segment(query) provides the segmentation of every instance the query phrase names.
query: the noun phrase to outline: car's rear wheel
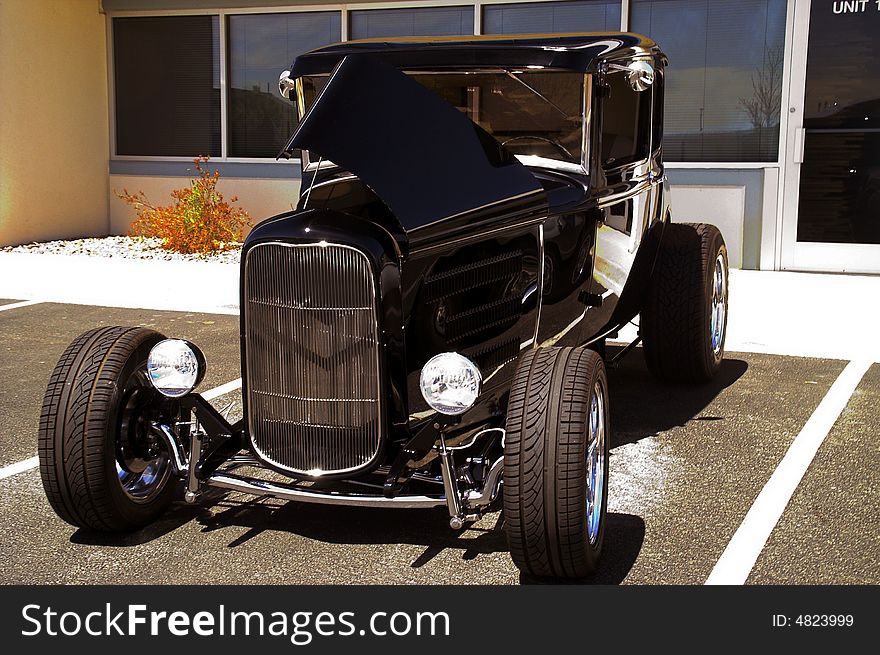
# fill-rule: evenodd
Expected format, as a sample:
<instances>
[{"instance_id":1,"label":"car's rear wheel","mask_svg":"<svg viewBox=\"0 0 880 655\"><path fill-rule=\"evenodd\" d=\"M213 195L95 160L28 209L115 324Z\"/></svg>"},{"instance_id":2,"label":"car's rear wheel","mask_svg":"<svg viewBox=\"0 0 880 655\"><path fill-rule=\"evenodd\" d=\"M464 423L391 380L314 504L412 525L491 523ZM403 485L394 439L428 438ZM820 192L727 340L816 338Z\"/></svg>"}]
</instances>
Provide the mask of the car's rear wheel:
<instances>
[{"instance_id":1,"label":"car's rear wheel","mask_svg":"<svg viewBox=\"0 0 880 655\"><path fill-rule=\"evenodd\" d=\"M98 531L120 531L140 528L154 520L171 502L175 490L173 469L165 445L150 431L149 420L156 411L155 394L146 376L146 362L150 349L165 337L159 333L145 328L106 327L91 330L79 336L63 353L51 377L44 399L39 430L39 456L41 477L50 505L61 518L75 526Z\"/></svg>"},{"instance_id":2,"label":"car's rear wheel","mask_svg":"<svg viewBox=\"0 0 880 655\"><path fill-rule=\"evenodd\" d=\"M668 224L664 228L660 249L640 320L640 331L643 341L643 350L648 367L655 376L664 380L683 382L701 382L712 378L719 370L724 353L728 312L728 278L729 274L727 250L721 233L715 226L707 224Z\"/></svg>"},{"instance_id":3,"label":"car's rear wheel","mask_svg":"<svg viewBox=\"0 0 880 655\"><path fill-rule=\"evenodd\" d=\"M602 360L596 352L585 348L543 348L528 353L521 358L511 389L506 424L503 486L505 526L513 562L525 573L536 577L582 578L594 572L599 559L604 537L608 482L608 451L611 433L607 378Z\"/></svg>"}]
</instances>

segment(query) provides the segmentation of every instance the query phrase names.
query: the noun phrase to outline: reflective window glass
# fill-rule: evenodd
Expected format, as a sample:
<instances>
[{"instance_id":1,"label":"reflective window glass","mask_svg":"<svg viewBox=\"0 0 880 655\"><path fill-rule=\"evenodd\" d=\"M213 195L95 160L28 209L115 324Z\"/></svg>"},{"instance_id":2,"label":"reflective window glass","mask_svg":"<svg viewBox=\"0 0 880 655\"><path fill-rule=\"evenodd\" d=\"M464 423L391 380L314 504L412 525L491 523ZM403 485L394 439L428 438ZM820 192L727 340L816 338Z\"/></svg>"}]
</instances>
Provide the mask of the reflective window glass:
<instances>
[{"instance_id":1,"label":"reflective window glass","mask_svg":"<svg viewBox=\"0 0 880 655\"><path fill-rule=\"evenodd\" d=\"M484 34L554 33L563 32L592 31L616 31L620 30L621 14L621 0L573 0L564 2L551 2L487 5L483 6L483 15L482 30Z\"/></svg>"},{"instance_id":2,"label":"reflective window glass","mask_svg":"<svg viewBox=\"0 0 880 655\"><path fill-rule=\"evenodd\" d=\"M220 66L219 21L217 16L158 16L154 17L119 17L113 19L113 57L115 101L116 154L139 156L177 156L194 157L200 155L219 156L221 152L220 127Z\"/></svg>"},{"instance_id":3,"label":"reflective window glass","mask_svg":"<svg viewBox=\"0 0 880 655\"><path fill-rule=\"evenodd\" d=\"M814 1L812 5L808 48L804 113L804 154L800 181L797 240L809 242L880 244L880 6Z\"/></svg>"},{"instance_id":4,"label":"reflective window glass","mask_svg":"<svg viewBox=\"0 0 880 655\"><path fill-rule=\"evenodd\" d=\"M634 90L628 80L626 73L618 72L607 76L603 93L601 158L602 166L608 170L646 159L649 153L650 143L651 102L652 90L640 92Z\"/></svg>"},{"instance_id":5,"label":"reflective window glass","mask_svg":"<svg viewBox=\"0 0 880 655\"><path fill-rule=\"evenodd\" d=\"M281 96L278 90L278 79L281 72L289 67L296 56L312 49L339 41L341 37L341 23L340 12L311 12L231 15L228 20L229 61L228 122L228 155L234 157L275 157L292 133L296 123L296 112L293 104Z\"/></svg>"},{"instance_id":6,"label":"reflective window glass","mask_svg":"<svg viewBox=\"0 0 880 655\"><path fill-rule=\"evenodd\" d=\"M410 8L370 10L357 10L349 12L350 18L350 39L360 39L390 37L460 35L474 34L474 19L473 6Z\"/></svg>"},{"instance_id":7,"label":"reflective window glass","mask_svg":"<svg viewBox=\"0 0 880 655\"><path fill-rule=\"evenodd\" d=\"M785 31L786 0L632 0L631 30L654 38L669 58L665 93L664 158L668 161L713 162L760 162L777 161Z\"/></svg>"},{"instance_id":8,"label":"reflective window glass","mask_svg":"<svg viewBox=\"0 0 880 655\"><path fill-rule=\"evenodd\" d=\"M412 73L413 78L462 112L514 154L540 157L580 165L583 147L583 113L585 77L582 73L564 72L519 71L510 73L500 72L424 74ZM307 76L302 79L306 108L311 107L327 80L326 76Z\"/></svg>"}]
</instances>

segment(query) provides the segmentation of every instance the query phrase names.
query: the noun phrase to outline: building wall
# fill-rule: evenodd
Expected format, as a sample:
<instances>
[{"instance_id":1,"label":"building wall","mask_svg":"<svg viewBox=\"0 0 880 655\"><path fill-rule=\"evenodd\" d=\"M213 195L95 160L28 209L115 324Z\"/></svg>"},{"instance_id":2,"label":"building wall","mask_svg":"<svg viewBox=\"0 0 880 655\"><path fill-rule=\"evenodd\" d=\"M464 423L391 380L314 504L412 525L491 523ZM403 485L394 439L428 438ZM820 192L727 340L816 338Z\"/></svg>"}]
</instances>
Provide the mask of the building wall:
<instances>
[{"instance_id":1,"label":"building wall","mask_svg":"<svg viewBox=\"0 0 880 655\"><path fill-rule=\"evenodd\" d=\"M227 201L233 196L239 197L236 205L247 210L254 225L276 214L292 209L297 203L299 191L299 179L279 179L222 177L218 186ZM117 198L114 192L126 189L130 192L142 191L152 203L163 205L170 204L172 190L188 186L188 180L184 177L172 177L149 175L110 175L111 192L109 234L120 235L128 234L130 226L136 215L134 209Z\"/></svg>"},{"instance_id":2,"label":"building wall","mask_svg":"<svg viewBox=\"0 0 880 655\"><path fill-rule=\"evenodd\" d=\"M754 269L762 268L762 230L766 223L775 223L776 206L774 189L765 188L773 185L773 178L769 184L765 171L776 169L752 168L741 169L731 168L686 168L673 165L666 168L671 190L671 206L673 222L705 222L715 224L722 233L728 248L730 265L735 268Z\"/></svg>"},{"instance_id":3,"label":"building wall","mask_svg":"<svg viewBox=\"0 0 880 655\"><path fill-rule=\"evenodd\" d=\"M250 214L253 226L267 218L295 207L299 197L301 169L299 161L281 162L232 162L210 160L207 165L208 170L220 172L219 190L228 202L235 195L238 199L235 205L246 210ZM171 190L187 187L194 172L193 162L127 159L118 159L110 161L109 190L109 234L126 235L136 215L134 209L118 198L117 193L126 190L131 193L142 191L153 205L171 205Z\"/></svg>"},{"instance_id":4,"label":"building wall","mask_svg":"<svg viewBox=\"0 0 880 655\"><path fill-rule=\"evenodd\" d=\"M108 164L109 142L105 21L98 0L0 0L0 179L0 246L33 241L106 234L108 211Z\"/></svg>"}]
</instances>

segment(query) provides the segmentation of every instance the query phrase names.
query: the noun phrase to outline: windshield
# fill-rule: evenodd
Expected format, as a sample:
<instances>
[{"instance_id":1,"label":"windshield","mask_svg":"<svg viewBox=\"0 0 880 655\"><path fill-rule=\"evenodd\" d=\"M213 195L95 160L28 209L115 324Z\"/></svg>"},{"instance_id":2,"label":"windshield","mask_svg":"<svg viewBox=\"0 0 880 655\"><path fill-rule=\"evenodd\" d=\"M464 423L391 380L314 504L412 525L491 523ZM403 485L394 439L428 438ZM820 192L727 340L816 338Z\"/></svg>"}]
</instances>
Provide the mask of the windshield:
<instances>
[{"instance_id":1,"label":"windshield","mask_svg":"<svg viewBox=\"0 0 880 655\"><path fill-rule=\"evenodd\" d=\"M519 158L535 157L581 166L584 143L583 128L585 76L581 73L552 71L518 71L493 70L484 72L448 72L436 73L410 72L413 78L461 111ZM302 99L306 110L312 104L328 77L302 77Z\"/></svg>"}]
</instances>

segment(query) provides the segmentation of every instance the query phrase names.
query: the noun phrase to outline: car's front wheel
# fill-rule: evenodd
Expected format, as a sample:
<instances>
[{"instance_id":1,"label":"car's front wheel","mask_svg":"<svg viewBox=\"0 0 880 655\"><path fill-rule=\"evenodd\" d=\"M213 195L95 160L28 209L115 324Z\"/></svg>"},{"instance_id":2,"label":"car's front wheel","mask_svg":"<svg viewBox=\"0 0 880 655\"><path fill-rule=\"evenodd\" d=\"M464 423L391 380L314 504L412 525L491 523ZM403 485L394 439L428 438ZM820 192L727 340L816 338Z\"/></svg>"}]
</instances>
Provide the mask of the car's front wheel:
<instances>
[{"instance_id":1,"label":"car's front wheel","mask_svg":"<svg viewBox=\"0 0 880 655\"><path fill-rule=\"evenodd\" d=\"M44 397L39 429L39 457L42 482L51 506L60 517L74 526L99 531L120 531L137 529L149 523L165 510L173 498L175 477L165 445L150 430L149 422L155 411L155 394L146 376L146 360L151 348L164 338L160 333L144 328L105 327L91 330L79 336L64 352L54 370Z\"/></svg>"},{"instance_id":2,"label":"car's front wheel","mask_svg":"<svg viewBox=\"0 0 880 655\"><path fill-rule=\"evenodd\" d=\"M607 377L602 359L595 351L584 348L542 348L528 353L521 358L511 389L506 424L503 486L505 526L513 562L525 573L538 577L582 578L595 571L603 545L608 486L608 452L611 432Z\"/></svg>"}]
</instances>

